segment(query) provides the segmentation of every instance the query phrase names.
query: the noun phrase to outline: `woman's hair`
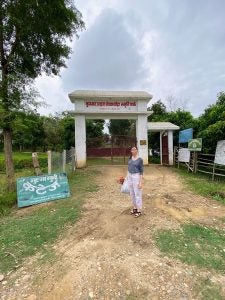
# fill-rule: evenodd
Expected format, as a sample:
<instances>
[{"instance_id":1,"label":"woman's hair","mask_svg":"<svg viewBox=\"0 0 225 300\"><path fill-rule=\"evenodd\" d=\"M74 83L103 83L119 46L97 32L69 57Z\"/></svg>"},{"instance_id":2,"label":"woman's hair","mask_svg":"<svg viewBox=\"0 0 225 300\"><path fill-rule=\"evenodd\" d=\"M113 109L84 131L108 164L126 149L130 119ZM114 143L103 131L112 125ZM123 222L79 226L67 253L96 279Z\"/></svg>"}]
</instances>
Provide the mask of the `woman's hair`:
<instances>
[{"instance_id":1,"label":"woman's hair","mask_svg":"<svg viewBox=\"0 0 225 300\"><path fill-rule=\"evenodd\" d=\"M138 147L135 145L133 145L133 147L132 145L130 149L135 148L138 150Z\"/></svg>"},{"instance_id":2,"label":"woman's hair","mask_svg":"<svg viewBox=\"0 0 225 300\"><path fill-rule=\"evenodd\" d=\"M136 148L137 152L138 151L138 147L135 145L134 145L130 147L130 152L132 148ZM132 157L132 154L130 154L129 159L133 158Z\"/></svg>"}]
</instances>

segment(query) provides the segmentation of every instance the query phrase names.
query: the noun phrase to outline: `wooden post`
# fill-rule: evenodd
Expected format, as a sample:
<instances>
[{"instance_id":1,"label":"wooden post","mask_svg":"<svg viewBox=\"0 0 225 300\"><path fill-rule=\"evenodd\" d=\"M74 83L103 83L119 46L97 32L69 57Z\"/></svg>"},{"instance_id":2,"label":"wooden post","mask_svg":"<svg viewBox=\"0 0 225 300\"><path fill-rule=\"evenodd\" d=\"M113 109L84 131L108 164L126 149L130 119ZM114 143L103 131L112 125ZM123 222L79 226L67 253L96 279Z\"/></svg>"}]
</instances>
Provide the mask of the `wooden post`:
<instances>
[{"instance_id":1,"label":"wooden post","mask_svg":"<svg viewBox=\"0 0 225 300\"><path fill-rule=\"evenodd\" d=\"M63 150L62 155L62 162L63 166L62 167L63 173L66 173L66 150Z\"/></svg>"},{"instance_id":2,"label":"wooden post","mask_svg":"<svg viewBox=\"0 0 225 300\"><path fill-rule=\"evenodd\" d=\"M213 165L213 172L212 177L212 181L214 181L215 173L215 162Z\"/></svg>"},{"instance_id":3,"label":"wooden post","mask_svg":"<svg viewBox=\"0 0 225 300\"><path fill-rule=\"evenodd\" d=\"M198 152L195 152L194 161L194 165L193 170L194 168L194 173L198 172L197 171L198 163Z\"/></svg>"},{"instance_id":4,"label":"wooden post","mask_svg":"<svg viewBox=\"0 0 225 300\"><path fill-rule=\"evenodd\" d=\"M48 159L48 174L51 174L52 170L52 155L51 150L49 151L47 151Z\"/></svg>"},{"instance_id":5,"label":"wooden post","mask_svg":"<svg viewBox=\"0 0 225 300\"><path fill-rule=\"evenodd\" d=\"M40 175L42 174L39 163L38 158L38 156L36 152L32 153L33 166L36 174L36 175Z\"/></svg>"},{"instance_id":6,"label":"wooden post","mask_svg":"<svg viewBox=\"0 0 225 300\"><path fill-rule=\"evenodd\" d=\"M75 148L73 147L71 147L71 151L72 161L72 170L75 171L76 167L75 151Z\"/></svg>"}]
</instances>

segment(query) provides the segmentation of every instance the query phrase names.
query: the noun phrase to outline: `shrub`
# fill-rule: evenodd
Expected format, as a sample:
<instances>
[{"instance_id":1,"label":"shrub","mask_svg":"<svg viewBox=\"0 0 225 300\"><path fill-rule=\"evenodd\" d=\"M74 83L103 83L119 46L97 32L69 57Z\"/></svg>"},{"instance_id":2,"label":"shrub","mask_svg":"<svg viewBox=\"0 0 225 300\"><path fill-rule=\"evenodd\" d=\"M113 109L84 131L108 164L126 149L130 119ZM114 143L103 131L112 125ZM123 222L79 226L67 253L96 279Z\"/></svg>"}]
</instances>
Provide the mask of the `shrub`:
<instances>
[{"instance_id":1,"label":"shrub","mask_svg":"<svg viewBox=\"0 0 225 300\"><path fill-rule=\"evenodd\" d=\"M13 157L14 165L15 170L28 169L26 168L32 169L33 167L32 157L31 156L27 157ZM38 158L40 167L42 169L47 167L47 158L41 157ZM0 172L5 172L5 160L2 158L0 158Z\"/></svg>"}]
</instances>

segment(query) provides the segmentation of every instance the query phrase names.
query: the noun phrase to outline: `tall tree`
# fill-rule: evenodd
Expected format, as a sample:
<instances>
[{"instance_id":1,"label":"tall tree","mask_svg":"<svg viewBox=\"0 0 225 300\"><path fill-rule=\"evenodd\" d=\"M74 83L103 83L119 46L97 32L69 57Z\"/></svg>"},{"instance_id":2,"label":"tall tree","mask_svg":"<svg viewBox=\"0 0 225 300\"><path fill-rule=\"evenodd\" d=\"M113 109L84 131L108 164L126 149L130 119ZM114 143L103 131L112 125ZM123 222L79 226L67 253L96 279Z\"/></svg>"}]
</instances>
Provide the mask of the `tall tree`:
<instances>
[{"instance_id":1,"label":"tall tree","mask_svg":"<svg viewBox=\"0 0 225 300\"><path fill-rule=\"evenodd\" d=\"M70 38L80 30L84 28L84 24L80 13L75 7L72 0L47 0L43 1L37 0L31 0L27 1L21 0L0 0L0 58L1 64L0 101L1 127L3 128L4 142L4 149L6 164L6 172L8 180L8 190L14 189L14 172L12 156L12 129L11 122L14 117L15 111L22 108L29 96L29 90L28 88L36 77L44 72L49 75L59 73L60 68L65 66L65 59L69 57L70 52L70 48L66 43L66 38Z\"/></svg>"},{"instance_id":2,"label":"tall tree","mask_svg":"<svg viewBox=\"0 0 225 300\"><path fill-rule=\"evenodd\" d=\"M203 138L203 142L204 152L210 153L214 153L216 148L217 142L217 141L225 139L225 92L220 92L217 97L217 99L216 103L207 107L204 112L199 118L198 120L199 130L198 136Z\"/></svg>"},{"instance_id":3,"label":"tall tree","mask_svg":"<svg viewBox=\"0 0 225 300\"><path fill-rule=\"evenodd\" d=\"M103 131L104 127L104 125L105 121L100 119L95 119L97 120L87 120L86 123L86 134L87 138L93 138L97 137L102 138L104 135Z\"/></svg>"},{"instance_id":4,"label":"tall tree","mask_svg":"<svg viewBox=\"0 0 225 300\"><path fill-rule=\"evenodd\" d=\"M150 111L153 113L148 117L148 121L150 122L155 121L162 121L164 120L167 113L166 107L164 103L160 100L158 100L158 101L152 104L148 109L148 111Z\"/></svg>"},{"instance_id":5,"label":"tall tree","mask_svg":"<svg viewBox=\"0 0 225 300\"><path fill-rule=\"evenodd\" d=\"M17 148L21 151L25 149L26 150L37 151L37 149L43 149L44 147L44 141L45 135L43 125L43 119L40 115L33 112L18 112L15 119L14 119L12 123L13 137L13 148Z\"/></svg>"},{"instance_id":6,"label":"tall tree","mask_svg":"<svg viewBox=\"0 0 225 300\"><path fill-rule=\"evenodd\" d=\"M154 103L149 107L148 106L148 111L151 111L151 115L149 116L148 117L148 121L151 122L157 122L164 121L168 113L167 112L165 104L159 99L158 101ZM159 132L149 132L148 130L148 140L149 148L153 149L155 152L155 150L159 150L160 146L160 143Z\"/></svg>"},{"instance_id":7,"label":"tall tree","mask_svg":"<svg viewBox=\"0 0 225 300\"><path fill-rule=\"evenodd\" d=\"M51 116L47 116L49 117L44 116L42 117L43 119L44 135L45 139L45 143L44 143L47 150L60 151L63 149L63 131L61 126L60 125L61 120L61 116L56 114L57 115Z\"/></svg>"},{"instance_id":8,"label":"tall tree","mask_svg":"<svg viewBox=\"0 0 225 300\"><path fill-rule=\"evenodd\" d=\"M64 114L63 117L60 122L60 125L62 129L62 139L63 149L69 149L75 145L75 126L74 117L73 117L69 114Z\"/></svg>"},{"instance_id":9,"label":"tall tree","mask_svg":"<svg viewBox=\"0 0 225 300\"><path fill-rule=\"evenodd\" d=\"M195 123L194 118L190 112L188 111L186 111L179 109L173 112L169 112L166 117L165 120L179 126L181 130L194 127Z\"/></svg>"},{"instance_id":10,"label":"tall tree","mask_svg":"<svg viewBox=\"0 0 225 300\"><path fill-rule=\"evenodd\" d=\"M88 119L87 121L86 119L86 132L87 142L86 140L87 147L98 147L103 143L104 139L104 132L103 134L104 125L105 121L100 119L92 120Z\"/></svg>"},{"instance_id":11,"label":"tall tree","mask_svg":"<svg viewBox=\"0 0 225 300\"><path fill-rule=\"evenodd\" d=\"M135 136L135 121L131 120L127 120L111 119L108 125L109 133L112 135L124 135Z\"/></svg>"}]
</instances>

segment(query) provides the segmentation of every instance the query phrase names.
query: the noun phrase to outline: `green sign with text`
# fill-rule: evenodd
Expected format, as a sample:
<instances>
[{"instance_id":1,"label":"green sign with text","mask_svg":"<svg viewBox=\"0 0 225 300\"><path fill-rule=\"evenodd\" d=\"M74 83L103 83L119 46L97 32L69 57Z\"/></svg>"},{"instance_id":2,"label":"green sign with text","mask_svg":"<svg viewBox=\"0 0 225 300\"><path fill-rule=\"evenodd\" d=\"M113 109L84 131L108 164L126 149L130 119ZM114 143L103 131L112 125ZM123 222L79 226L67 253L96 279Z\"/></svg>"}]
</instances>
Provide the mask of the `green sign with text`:
<instances>
[{"instance_id":1,"label":"green sign with text","mask_svg":"<svg viewBox=\"0 0 225 300\"><path fill-rule=\"evenodd\" d=\"M59 199L66 198L70 196L70 192L67 177L65 173L58 173L54 174L48 174L39 176L23 177L17 179L17 193L18 207L23 207L45 202L51 201Z\"/></svg>"},{"instance_id":2,"label":"green sign with text","mask_svg":"<svg viewBox=\"0 0 225 300\"><path fill-rule=\"evenodd\" d=\"M190 139L188 142L188 149L191 151L201 151L202 149L202 138L198 138L194 139Z\"/></svg>"}]
</instances>

